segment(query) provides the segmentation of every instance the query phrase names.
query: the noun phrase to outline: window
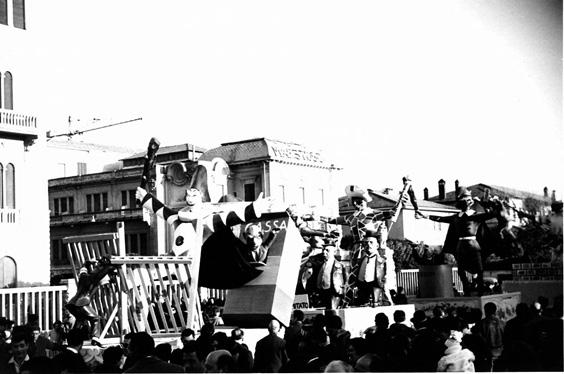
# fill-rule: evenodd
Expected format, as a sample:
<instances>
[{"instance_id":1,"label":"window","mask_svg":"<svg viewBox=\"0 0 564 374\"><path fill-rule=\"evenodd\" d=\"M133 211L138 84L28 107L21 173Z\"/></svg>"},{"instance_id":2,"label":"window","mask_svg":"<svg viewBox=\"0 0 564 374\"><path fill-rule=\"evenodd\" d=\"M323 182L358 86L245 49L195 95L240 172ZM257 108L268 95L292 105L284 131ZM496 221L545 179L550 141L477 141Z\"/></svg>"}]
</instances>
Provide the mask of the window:
<instances>
[{"instance_id":1,"label":"window","mask_svg":"<svg viewBox=\"0 0 564 374\"><path fill-rule=\"evenodd\" d=\"M306 204L306 198L305 191L305 187L299 187L298 194L298 198L302 200L301 201L302 204Z\"/></svg>"},{"instance_id":2,"label":"window","mask_svg":"<svg viewBox=\"0 0 564 374\"><path fill-rule=\"evenodd\" d=\"M8 25L8 16L7 18L8 13L7 6L7 1L9 0L0 0L0 24Z\"/></svg>"},{"instance_id":3,"label":"window","mask_svg":"<svg viewBox=\"0 0 564 374\"><path fill-rule=\"evenodd\" d=\"M54 215L67 214L74 213L74 199L71 195L71 197L67 197L57 198L54 199Z\"/></svg>"},{"instance_id":4,"label":"window","mask_svg":"<svg viewBox=\"0 0 564 374\"><path fill-rule=\"evenodd\" d=\"M96 212L105 211L108 207L108 195L106 191L102 193L94 194L86 194L87 204L87 212Z\"/></svg>"},{"instance_id":5,"label":"window","mask_svg":"<svg viewBox=\"0 0 564 374\"><path fill-rule=\"evenodd\" d=\"M82 162L78 162L77 165L77 175L80 176L87 174L87 164Z\"/></svg>"},{"instance_id":6,"label":"window","mask_svg":"<svg viewBox=\"0 0 564 374\"><path fill-rule=\"evenodd\" d=\"M68 258L68 254L66 249L62 242L62 239L54 239L51 243L51 258L54 265L58 265L71 264Z\"/></svg>"},{"instance_id":7,"label":"window","mask_svg":"<svg viewBox=\"0 0 564 374\"><path fill-rule=\"evenodd\" d=\"M280 185L279 187L278 185L278 198L279 198L281 202L286 202L285 191L285 187L284 185Z\"/></svg>"},{"instance_id":8,"label":"window","mask_svg":"<svg viewBox=\"0 0 564 374\"><path fill-rule=\"evenodd\" d=\"M147 250L147 233L131 233L126 235L126 253L129 254L148 255Z\"/></svg>"},{"instance_id":9,"label":"window","mask_svg":"<svg viewBox=\"0 0 564 374\"><path fill-rule=\"evenodd\" d=\"M324 189L319 189L319 206L323 206L325 202Z\"/></svg>"},{"instance_id":10,"label":"window","mask_svg":"<svg viewBox=\"0 0 564 374\"><path fill-rule=\"evenodd\" d=\"M25 29L25 1L23 0L13 0L13 23L14 27L22 29Z\"/></svg>"},{"instance_id":11,"label":"window","mask_svg":"<svg viewBox=\"0 0 564 374\"><path fill-rule=\"evenodd\" d=\"M247 201L254 201L255 199L255 187L254 183L249 183L244 185L244 200Z\"/></svg>"},{"instance_id":12,"label":"window","mask_svg":"<svg viewBox=\"0 0 564 374\"><path fill-rule=\"evenodd\" d=\"M0 162L0 208L4 208L3 192L4 180L3 182L4 173L4 169L2 164Z\"/></svg>"},{"instance_id":13,"label":"window","mask_svg":"<svg viewBox=\"0 0 564 374\"><path fill-rule=\"evenodd\" d=\"M135 194L136 190L123 190L125 191L121 191L121 206L122 208L133 209L139 207L139 206L136 200Z\"/></svg>"},{"instance_id":14,"label":"window","mask_svg":"<svg viewBox=\"0 0 564 374\"><path fill-rule=\"evenodd\" d=\"M15 207L15 167L11 163L6 166L6 207L14 209Z\"/></svg>"},{"instance_id":15,"label":"window","mask_svg":"<svg viewBox=\"0 0 564 374\"><path fill-rule=\"evenodd\" d=\"M13 108L13 82L12 75L10 72L6 72L5 74L4 72L4 96L3 94L4 102L4 108L12 110Z\"/></svg>"}]
</instances>

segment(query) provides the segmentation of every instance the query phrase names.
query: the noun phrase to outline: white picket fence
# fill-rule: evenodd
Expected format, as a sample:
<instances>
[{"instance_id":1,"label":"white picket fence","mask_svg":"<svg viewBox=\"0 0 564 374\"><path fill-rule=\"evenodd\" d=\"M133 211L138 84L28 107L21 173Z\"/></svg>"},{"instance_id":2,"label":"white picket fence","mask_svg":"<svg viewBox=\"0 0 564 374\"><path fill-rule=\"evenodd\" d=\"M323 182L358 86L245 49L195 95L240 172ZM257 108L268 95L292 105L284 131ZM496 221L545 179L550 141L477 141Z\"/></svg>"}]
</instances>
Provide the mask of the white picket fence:
<instances>
[{"instance_id":1,"label":"white picket fence","mask_svg":"<svg viewBox=\"0 0 564 374\"><path fill-rule=\"evenodd\" d=\"M47 286L43 287L34 287L12 288L0 289L0 315L13 321L17 325L28 323L28 317L31 313L37 315L39 326L42 331L47 330L52 328L53 322L63 319L63 310L65 295L67 291L67 286Z\"/></svg>"}]
</instances>

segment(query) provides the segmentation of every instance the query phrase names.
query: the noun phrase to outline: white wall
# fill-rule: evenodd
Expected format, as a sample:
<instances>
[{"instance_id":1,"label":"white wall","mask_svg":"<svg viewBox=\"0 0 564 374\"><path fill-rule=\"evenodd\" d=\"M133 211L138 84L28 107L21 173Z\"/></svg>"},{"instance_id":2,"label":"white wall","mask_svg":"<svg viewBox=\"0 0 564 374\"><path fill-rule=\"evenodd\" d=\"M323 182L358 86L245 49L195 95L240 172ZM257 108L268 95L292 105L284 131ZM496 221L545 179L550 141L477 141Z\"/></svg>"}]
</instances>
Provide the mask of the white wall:
<instances>
[{"instance_id":1,"label":"white wall","mask_svg":"<svg viewBox=\"0 0 564 374\"><path fill-rule=\"evenodd\" d=\"M449 224L436 222L425 219L416 219L414 216L414 211L410 209L403 209L397 221L392 228L389 235L390 239L408 239L414 242L423 242L428 245L443 245ZM454 213L442 212L432 212L424 211L425 214L429 214L441 216L449 215Z\"/></svg>"}]
</instances>

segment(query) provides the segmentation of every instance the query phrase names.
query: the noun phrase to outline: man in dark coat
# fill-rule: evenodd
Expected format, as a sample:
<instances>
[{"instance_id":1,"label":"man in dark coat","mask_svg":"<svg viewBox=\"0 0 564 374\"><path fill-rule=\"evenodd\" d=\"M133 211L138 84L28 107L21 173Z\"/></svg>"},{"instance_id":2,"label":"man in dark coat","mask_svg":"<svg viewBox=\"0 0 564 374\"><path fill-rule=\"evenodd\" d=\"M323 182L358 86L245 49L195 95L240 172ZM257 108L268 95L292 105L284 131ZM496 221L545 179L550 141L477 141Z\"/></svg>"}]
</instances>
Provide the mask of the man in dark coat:
<instances>
[{"instance_id":1,"label":"man in dark coat","mask_svg":"<svg viewBox=\"0 0 564 374\"><path fill-rule=\"evenodd\" d=\"M147 332L139 332L134 334L128 347L129 352L128 357L132 357L134 361L133 365L124 372L127 373L161 373L184 372L184 368L181 366L165 362L155 356L154 357L155 344L153 339Z\"/></svg>"},{"instance_id":2,"label":"man in dark coat","mask_svg":"<svg viewBox=\"0 0 564 374\"><path fill-rule=\"evenodd\" d=\"M483 285L483 265L481 251L486 246L487 228L485 221L496 217L498 213L492 210L482 213L478 213L471 208L473 201L470 191L461 186L457 201L456 206L462 212L447 216L437 216L431 215L427 218L434 221L448 223L449 227L443 248L444 253L454 253L458 267L458 273L463 286L465 296L470 296L471 285L466 276L465 271L477 275L478 292L481 294Z\"/></svg>"},{"instance_id":3,"label":"man in dark coat","mask_svg":"<svg viewBox=\"0 0 564 374\"><path fill-rule=\"evenodd\" d=\"M67 339L68 346L59 354L53 358L53 361L60 372L65 371L71 373L86 373L90 371L84 360L80 354L85 336L84 337L83 330L73 329L68 332Z\"/></svg>"},{"instance_id":4,"label":"man in dark coat","mask_svg":"<svg viewBox=\"0 0 564 374\"><path fill-rule=\"evenodd\" d=\"M285 341L276 335L280 329L280 323L276 320L272 320L268 325L269 334L257 342L255 350L255 360L253 370L256 372L279 372L280 368L288 361L288 359L285 347Z\"/></svg>"}]
</instances>

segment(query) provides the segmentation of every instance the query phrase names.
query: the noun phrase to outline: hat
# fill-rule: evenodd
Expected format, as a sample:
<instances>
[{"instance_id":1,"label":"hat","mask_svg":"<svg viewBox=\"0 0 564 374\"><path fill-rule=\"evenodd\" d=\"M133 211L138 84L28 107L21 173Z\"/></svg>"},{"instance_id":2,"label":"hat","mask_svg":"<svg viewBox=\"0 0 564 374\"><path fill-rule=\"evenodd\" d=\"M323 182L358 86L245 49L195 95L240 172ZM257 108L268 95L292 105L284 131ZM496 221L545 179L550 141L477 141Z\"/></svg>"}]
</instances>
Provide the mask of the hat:
<instances>
[{"instance_id":1,"label":"hat","mask_svg":"<svg viewBox=\"0 0 564 374\"><path fill-rule=\"evenodd\" d=\"M411 322L415 323L419 323L423 322L427 319L426 314L423 310L416 310L414 313L412 319L411 317Z\"/></svg>"},{"instance_id":2,"label":"hat","mask_svg":"<svg viewBox=\"0 0 564 374\"><path fill-rule=\"evenodd\" d=\"M345 192L347 196L348 197L352 199L353 198L360 198L368 202L372 201L372 200L370 196L366 191L355 185L350 185L346 187Z\"/></svg>"},{"instance_id":3,"label":"hat","mask_svg":"<svg viewBox=\"0 0 564 374\"><path fill-rule=\"evenodd\" d=\"M466 198L471 198L472 196L471 191L469 190L465 187L460 187L457 199L458 200Z\"/></svg>"}]
</instances>

